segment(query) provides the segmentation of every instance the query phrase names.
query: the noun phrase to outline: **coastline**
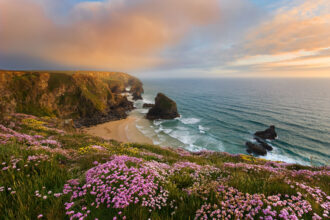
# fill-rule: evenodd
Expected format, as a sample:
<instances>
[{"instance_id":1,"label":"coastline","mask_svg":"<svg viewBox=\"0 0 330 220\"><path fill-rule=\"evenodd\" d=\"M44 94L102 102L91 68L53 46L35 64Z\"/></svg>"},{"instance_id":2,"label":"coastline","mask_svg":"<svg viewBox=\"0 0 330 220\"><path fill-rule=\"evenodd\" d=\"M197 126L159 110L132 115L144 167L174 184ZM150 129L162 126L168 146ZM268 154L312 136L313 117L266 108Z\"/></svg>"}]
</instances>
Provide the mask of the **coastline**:
<instances>
[{"instance_id":1,"label":"coastline","mask_svg":"<svg viewBox=\"0 0 330 220\"><path fill-rule=\"evenodd\" d=\"M153 144L153 141L149 138L145 136L142 132L137 129L136 125L137 117L133 115L130 115L125 119L114 121L113 121L82 129L87 134L95 136L100 137L107 140L114 140L125 143L131 143L129 142L144 144Z\"/></svg>"}]
</instances>

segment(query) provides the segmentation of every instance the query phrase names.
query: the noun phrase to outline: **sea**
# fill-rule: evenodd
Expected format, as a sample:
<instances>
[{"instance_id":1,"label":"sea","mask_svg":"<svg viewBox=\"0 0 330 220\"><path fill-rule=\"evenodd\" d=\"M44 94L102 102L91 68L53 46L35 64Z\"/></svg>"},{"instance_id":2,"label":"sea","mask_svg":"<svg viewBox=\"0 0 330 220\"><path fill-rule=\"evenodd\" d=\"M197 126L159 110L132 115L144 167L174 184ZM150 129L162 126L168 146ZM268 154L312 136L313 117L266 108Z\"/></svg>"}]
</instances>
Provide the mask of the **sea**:
<instances>
[{"instance_id":1,"label":"sea","mask_svg":"<svg viewBox=\"0 0 330 220\"><path fill-rule=\"evenodd\" d=\"M214 151L227 152L233 154L247 154L245 143L253 140L253 134L257 131L263 130L274 124L278 135L276 140L268 143L275 148L265 156L259 156L264 159L317 166L330 165L330 79L297 79L291 78L287 79L279 78L272 79L266 78L262 79L254 78L225 78L207 79L142 79L144 86L143 100L135 102L136 110L131 113L138 118L136 127L145 135L153 140L154 144L164 146L179 147L191 151L199 151L205 149ZM181 117L171 120L161 120L149 121L144 118L148 110L141 107L145 103L154 103L154 99L158 92L162 92L175 101Z\"/></svg>"}]
</instances>

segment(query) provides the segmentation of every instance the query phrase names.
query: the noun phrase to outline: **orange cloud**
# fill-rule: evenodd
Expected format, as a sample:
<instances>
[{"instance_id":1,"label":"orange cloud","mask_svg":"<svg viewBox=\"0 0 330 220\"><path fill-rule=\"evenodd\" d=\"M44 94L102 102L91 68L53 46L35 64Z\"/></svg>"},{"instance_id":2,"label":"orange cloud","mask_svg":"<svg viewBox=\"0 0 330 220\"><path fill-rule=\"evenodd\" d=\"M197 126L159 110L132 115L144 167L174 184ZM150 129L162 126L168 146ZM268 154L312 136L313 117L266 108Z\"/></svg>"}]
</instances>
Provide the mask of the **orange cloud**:
<instances>
[{"instance_id":1,"label":"orange cloud","mask_svg":"<svg viewBox=\"0 0 330 220\"><path fill-rule=\"evenodd\" d=\"M327 0L316 0L310 1L295 1L303 4L295 5L291 7L287 7L279 9L273 18L269 21L264 22L261 26L252 31L247 37L248 42L244 48L251 54L275 54L302 51L315 51L330 47L330 2Z\"/></svg>"},{"instance_id":2,"label":"orange cloud","mask_svg":"<svg viewBox=\"0 0 330 220\"><path fill-rule=\"evenodd\" d=\"M165 1L159 0L138 0L134 1L124 0L110 0L102 2L84 2L76 4L68 15L66 22L62 23L53 21L39 0L0 0L0 53L5 54L34 57L62 65L73 66L85 68L122 69L127 70L131 68L148 67L160 64L163 60L157 55L164 47L178 43L191 29L208 24L216 19L218 12L218 5L217 0L169 0Z\"/></svg>"},{"instance_id":3,"label":"orange cloud","mask_svg":"<svg viewBox=\"0 0 330 220\"><path fill-rule=\"evenodd\" d=\"M328 53L330 46L330 2L327 0L296 0L289 5L281 8L276 11L273 17L254 28L247 34L244 42L240 50L241 56L228 63L229 68L240 70L244 69L247 72L256 73L263 76L267 75L274 76L293 76L330 77L330 54Z\"/></svg>"}]
</instances>

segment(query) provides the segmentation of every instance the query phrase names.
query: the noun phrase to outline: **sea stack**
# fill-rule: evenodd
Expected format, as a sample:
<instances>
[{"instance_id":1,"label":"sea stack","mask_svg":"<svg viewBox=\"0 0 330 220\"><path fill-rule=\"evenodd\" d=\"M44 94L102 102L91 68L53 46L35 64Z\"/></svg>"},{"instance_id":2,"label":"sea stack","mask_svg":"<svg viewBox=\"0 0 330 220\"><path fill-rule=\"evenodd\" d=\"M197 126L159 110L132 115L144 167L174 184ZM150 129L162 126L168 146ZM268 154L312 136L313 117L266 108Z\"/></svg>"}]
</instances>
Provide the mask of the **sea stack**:
<instances>
[{"instance_id":1,"label":"sea stack","mask_svg":"<svg viewBox=\"0 0 330 220\"><path fill-rule=\"evenodd\" d=\"M247 150L247 152L251 154L254 153L258 155L262 155L263 156L267 154L267 150L262 146L257 144L255 144L251 142L246 142Z\"/></svg>"},{"instance_id":2,"label":"sea stack","mask_svg":"<svg viewBox=\"0 0 330 220\"><path fill-rule=\"evenodd\" d=\"M258 131L254 134L254 138L256 141L256 143L248 142L246 142L247 150L247 151L249 154L266 155L267 153L267 151L272 151L273 149L273 147L266 142L267 138L269 140L275 140L276 136L277 138L277 134L275 131L275 127L276 126L272 125L270 127L263 131Z\"/></svg>"},{"instance_id":3,"label":"sea stack","mask_svg":"<svg viewBox=\"0 0 330 220\"><path fill-rule=\"evenodd\" d=\"M158 93L155 99L155 104L149 111L146 116L146 118L150 120L163 119L173 119L180 116L178 112L176 102L171 99L162 93Z\"/></svg>"},{"instance_id":4,"label":"sea stack","mask_svg":"<svg viewBox=\"0 0 330 220\"><path fill-rule=\"evenodd\" d=\"M263 131L258 131L254 134L255 136L265 140L266 139L273 140L277 137L277 133L275 131L275 126L273 125L272 124L269 128Z\"/></svg>"}]
</instances>

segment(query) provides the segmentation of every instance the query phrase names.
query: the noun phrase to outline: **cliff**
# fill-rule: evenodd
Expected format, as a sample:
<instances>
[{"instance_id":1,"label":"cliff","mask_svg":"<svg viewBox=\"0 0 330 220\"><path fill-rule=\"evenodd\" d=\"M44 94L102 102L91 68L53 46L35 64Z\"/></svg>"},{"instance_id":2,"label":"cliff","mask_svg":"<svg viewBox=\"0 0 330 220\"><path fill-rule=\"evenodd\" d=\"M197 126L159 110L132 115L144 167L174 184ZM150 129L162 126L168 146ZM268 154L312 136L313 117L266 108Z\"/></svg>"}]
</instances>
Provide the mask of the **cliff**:
<instances>
[{"instance_id":1,"label":"cliff","mask_svg":"<svg viewBox=\"0 0 330 220\"><path fill-rule=\"evenodd\" d=\"M125 73L113 72L72 72L20 71L0 71L0 111L2 115L7 113L24 113L39 116L55 116L61 118L67 118L74 119L76 126L88 126L112 120L120 119L127 117L126 112L133 109L133 104L121 93L126 92L126 88L130 88L130 91L135 99L140 99L143 92L142 82L136 78Z\"/></svg>"}]
</instances>

